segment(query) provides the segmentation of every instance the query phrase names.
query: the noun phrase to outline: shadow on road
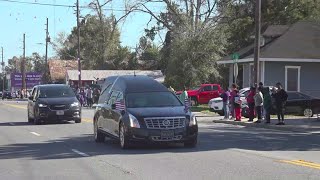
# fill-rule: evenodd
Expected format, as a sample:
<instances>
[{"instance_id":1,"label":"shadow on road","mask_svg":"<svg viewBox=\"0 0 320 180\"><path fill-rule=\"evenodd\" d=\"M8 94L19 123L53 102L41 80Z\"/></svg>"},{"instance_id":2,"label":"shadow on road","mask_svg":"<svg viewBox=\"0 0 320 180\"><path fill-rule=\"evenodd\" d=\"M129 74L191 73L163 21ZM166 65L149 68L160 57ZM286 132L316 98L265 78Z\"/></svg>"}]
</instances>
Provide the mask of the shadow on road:
<instances>
[{"instance_id":1,"label":"shadow on road","mask_svg":"<svg viewBox=\"0 0 320 180\"><path fill-rule=\"evenodd\" d=\"M9 144L11 145L0 146L0 159L6 159L29 158L41 160L46 159L78 158L83 157L73 152L72 148L92 156L105 155L124 155L145 154L174 153L184 153L197 152L216 151L230 149L237 149L261 151L320 151L319 135L311 134L294 133L273 131L250 128L245 127L241 128L229 127L213 127L215 126L201 129L199 136L199 145L195 148L184 148L182 144L148 145L139 145L133 149L125 150L120 149L119 143L115 140L106 139L106 143L95 143L92 134L85 134L75 137L67 137L60 139L37 143Z\"/></svg>"},{"instance_id":2,"label":"shadow on road","mask_svg":"<svg viewBox=\"0 0 320 180\"><path fill-rule=\"evenodd\" d=\"M75 124L71 121L72 122L66 121L59 121L57 122L47 122L40 125L34 125L33 123L25 122L2 122L0 123L0 127L3 126L44 126L49 125L64 124Z\"/></svg>"}]
</instances>

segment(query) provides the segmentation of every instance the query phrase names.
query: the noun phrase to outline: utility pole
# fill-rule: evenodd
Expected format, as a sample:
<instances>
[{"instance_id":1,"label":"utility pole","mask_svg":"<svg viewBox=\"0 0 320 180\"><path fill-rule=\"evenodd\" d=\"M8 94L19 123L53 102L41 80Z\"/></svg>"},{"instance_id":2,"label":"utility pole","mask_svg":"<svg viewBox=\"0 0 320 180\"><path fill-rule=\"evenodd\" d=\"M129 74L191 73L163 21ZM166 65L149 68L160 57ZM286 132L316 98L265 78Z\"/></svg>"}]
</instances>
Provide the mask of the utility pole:
<instances>
[{"instance_id":1,"label":"utility pole","mask_svg":"<svg viewBox=\"0 0 320 180\"><path fill-rule=\"evenodd\" d=\"M260 80L260 67L259 63L260 51L260 45L261 27L261 0L256 0L255 11L255 41L254 58L254 80L253 82L258 84Z\"/></svg>"},{"instance_id":2,"label":"utility pole","mask_svg":"<svg viewBox=\"0 0 320 180\"><path fill-rule=\"evenodd\" d=\"M5 78L6 74L5 76L4 62L3 58L4 54L3 51L3 47L1 47L2 55L2 63L1 61L2 69L3 78L2 81L3 79L2 89L4 92L5 84Z\"/></svg>"},{"instance_id":3,"label":"utility pole","mask_svg":"<svg viewBox=\"0 0 320 180\"><path fill-rule=\"evenodd\" d=\"M78 68L78 88L81 88L81 68L80 53L80 31L79 16L79 0L77 0L77 6L76 4L77 8L77 33L78 31L77 35L77 39L78 43L77 41L78 45L77 43L78 50L77 54Z\"/></svg>"},{"instance_id":4,"label":"utility pole","mask_svg":"<svg viewBox=\"0 0 320 180\"><path fill-rule=\"evenodd\" d=\"M21 65L22 81L22 87L21 92L22 94L23 90L26 90L26 79L25 64L25 32L23 35L23 57Z\"/></svg>"},{"instance_id":5,"label":"utility pole","mask_svg":"<svg viewBox=\"0 0 320 180\"><path fill-rule=\"evenodd\" d=\"M46 44L45 59L45 73L42 75L46 76L44 78L45 83L48 83L49 77L48 62L48 44L50 41L50 39L48 29L48 18L46 18Z\"/></svg>"}]
</instances>

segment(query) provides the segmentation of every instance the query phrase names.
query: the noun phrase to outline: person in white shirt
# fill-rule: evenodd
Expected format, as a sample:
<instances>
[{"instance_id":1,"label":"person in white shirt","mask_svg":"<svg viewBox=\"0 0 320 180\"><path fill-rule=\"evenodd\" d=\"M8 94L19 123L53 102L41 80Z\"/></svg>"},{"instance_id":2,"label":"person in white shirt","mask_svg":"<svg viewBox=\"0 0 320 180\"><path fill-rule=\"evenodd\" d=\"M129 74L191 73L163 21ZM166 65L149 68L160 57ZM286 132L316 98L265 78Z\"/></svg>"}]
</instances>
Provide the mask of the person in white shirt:
<instances>
[{"instance_id":1,"label":"person in white shirt","mask_svg":"<svg viewBox=\"0 0 320 180\"><path fill-rule=\"evenodd\" d=\"M262 117L263 100L263 95L261 91L261 88L257 88L257 89L256 93L254 97L256 112L258 119L256 122L257 123L261 123Z\"/></svg>"}]
</instances>

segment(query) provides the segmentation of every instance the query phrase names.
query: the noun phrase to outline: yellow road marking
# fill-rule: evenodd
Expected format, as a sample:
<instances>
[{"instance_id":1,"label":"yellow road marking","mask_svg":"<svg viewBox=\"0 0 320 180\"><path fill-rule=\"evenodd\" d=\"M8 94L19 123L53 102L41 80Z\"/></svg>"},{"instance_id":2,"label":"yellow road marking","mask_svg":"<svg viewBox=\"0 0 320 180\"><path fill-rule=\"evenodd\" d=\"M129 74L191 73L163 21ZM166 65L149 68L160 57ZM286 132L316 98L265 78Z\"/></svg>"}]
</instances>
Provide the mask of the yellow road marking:
<instances>
[{"instance_id":1,"label":"yellow road marking","mask_svg":"<svg viewBox=\"0 0 320 180\"><path fill-rule=\"evenodd\" d=\"M316 169L320 169L320 164L315 163L302 160L281 160L280 162L291 164L298 165L298 166L302 166Z\"/></svg>"},{"instance_id":2,"label":"yellow road marking","mask_svg":"<svg viewBox=\"0 0 320 180\"><path fill-rule=\"evenodd\" d=\"M24 105L19 105L9 104L5 104L8 106L15 107L13 108L25 109L26 111L27 107Z\"/></svg>"},{"instance_id":3,"label":"yellow road marking","mask_svg":"<svg viewBox=\"0 0 320 180\"><path fill-rule=\"evenodd\" d=\"M82 118L82 121L90 123L92 123L92 119L86 118Z\"/></svg>"}]
</instances>

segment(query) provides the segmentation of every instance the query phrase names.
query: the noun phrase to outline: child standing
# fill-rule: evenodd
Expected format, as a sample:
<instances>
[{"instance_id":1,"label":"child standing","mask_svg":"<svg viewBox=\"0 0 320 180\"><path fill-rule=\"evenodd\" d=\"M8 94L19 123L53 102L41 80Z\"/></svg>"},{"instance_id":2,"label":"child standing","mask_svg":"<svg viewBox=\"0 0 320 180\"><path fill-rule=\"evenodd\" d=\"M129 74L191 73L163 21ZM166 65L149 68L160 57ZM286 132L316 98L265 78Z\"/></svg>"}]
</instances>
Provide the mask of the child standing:
<instances>
[{"instance_id":1,"label":"child standing","mask_svg":"<svg viewBox=\"0 0 320 180\"><path fill-rule=\"evenodd\" d=\"M239 92L236 88L234 91L235 92L234 101L234 107L235 119L236 117L235 121L241 121L241 105L242 103L240 99Z\"/></svg>"}]
</instances>

